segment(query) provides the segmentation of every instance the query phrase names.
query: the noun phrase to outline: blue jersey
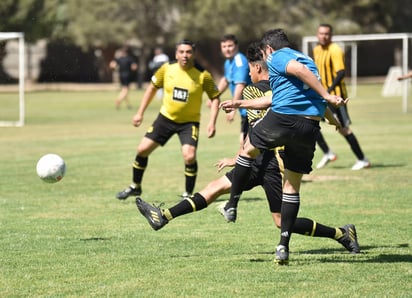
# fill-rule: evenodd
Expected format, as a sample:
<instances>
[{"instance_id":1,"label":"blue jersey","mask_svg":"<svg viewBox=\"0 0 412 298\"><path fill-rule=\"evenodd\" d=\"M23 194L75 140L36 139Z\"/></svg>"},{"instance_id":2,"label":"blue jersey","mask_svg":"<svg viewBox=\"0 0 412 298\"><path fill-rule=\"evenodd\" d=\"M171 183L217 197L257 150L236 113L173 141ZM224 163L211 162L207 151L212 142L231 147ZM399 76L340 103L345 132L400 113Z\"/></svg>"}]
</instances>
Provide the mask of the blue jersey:
<instances>
[{"instance_id":1,"label":"blue jersey","mask_svg":"<svg viewBox=\"0 0 412 298\"><path fill-rule=\"evenodd\" d=\"M269 71L269 78L272 91L272 101L271 108L275 113L295 115L314 116L323 117L326 109L326 102L318 93L313 90L302 81L296 77L286 73L286 67L291 60L295 60L306 66L316 77L320 78L317 67L311 58L298 51L288 48L277 50L268 57L267 63Z\"/></svg>"},{"instance_id":2,"label":"blue jersey","mask_svg":"<svg viewBox=\"0 0 412 298\"><path fill-rule=\"evenodd\" d=\"M231 59L226 59L224 66L224 76L227 80L229 89L233 97L236 85L237 84L242 83L246 86L252 83L249 74L249 68L247 58L243 54L239 52ZM239 109L240 115L246 117L246 109Z\"/></svg>"}]
</instances>

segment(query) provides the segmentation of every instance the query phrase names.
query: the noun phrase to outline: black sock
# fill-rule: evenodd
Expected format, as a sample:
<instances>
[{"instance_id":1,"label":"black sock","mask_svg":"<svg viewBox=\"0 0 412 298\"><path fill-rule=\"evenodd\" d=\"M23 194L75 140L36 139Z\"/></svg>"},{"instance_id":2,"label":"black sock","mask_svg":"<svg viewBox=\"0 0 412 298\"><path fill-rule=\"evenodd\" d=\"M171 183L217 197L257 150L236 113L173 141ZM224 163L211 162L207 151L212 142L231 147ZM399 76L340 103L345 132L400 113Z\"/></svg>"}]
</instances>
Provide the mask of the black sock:
<instances>
[{"instance_id":1,"label":"black sock","mask_svg":"<svg viewBox=\"0 0 412 298\"><path fill-rule=\"evenodd\" d=\"M303 218L297 218L294 225L293 229L293 233L295 233L308 236L316 237L335 238L336 230L336 228L329 227L318 223L312 220L313 219Z\"/></svg>"},{"instance_id":2,"label":"black sock","mask_svg":"<svg viewBox=\"0 0 412 298\"><path fill-rule=\"evenodd\" d=\"M143 157L136 155L135 160L135 161L133 164L133 181L136 185L140 185L143 177L143 175L148 163L148 157Z\"/></svg>"},{"instance_id":3,"label":"black sock","mask_svg":"<svg viewBox=\"0 0 412 298\"><path fill-rule=\"evenodd\" d=\"M281 214L281 236L279 244L289 248L289 243L293 228L294 224L296 220L299 209L300 203L300 198L299 193L289 194L283 193L282 199Z\"/></svg>"},{"instance_id":4,"label":"black sock","mask_svg":"<svg viewBox=\"0 0 412 298\"><path fill-rule=\"evenodd\" d=\"M244 184L248 181L251 171L251 165L254 159L242 156L239 156L236 161L236 165L235 166L232 180L232 184L230 198L226 205L226 209L229 208L237 208L238 202L242 193Z\"/></svg>"},{"instance_id":5,"label":"black sock","mask_svg":"<svg viewBox=\"0 0 412 298\"><path fill-rule=\"evenodd\" d=\"M319 146L324 153L325 154L329 152L329 147L324 138L322 133L321 132L320 130L317 136L316 141Z\"/></svg>"},{"instance_id":6,"label":"black sock","mask_svg":"<svg viewBox=\"0 0 412 298\"><path fill-rule=\"evenodd\" d=\"M197 176L198 166L197 161L194 162L196 163L189 165L185 165L185 191L190 194L192 194L194 189Z\"/></svg>"},{"instance_id":7,"label":"black sock","mask_svg":"<svg viewBox=\"0 0 412 298\"><path fill-rule=\"evenodd\" d=\"M196 192L193 196L193 197L182 200L174 206L168 209L164 210L163 211L164 216L165 215L168 220L170 220L179 216L197 211L199 211L207 207L208 206L206 201L204 197L200 194Z\"/></svg>"},{"instance_id":8,"label":"black sock","mask_svg":"<svg viewBox=\"0 0 412 298\"><path fill-rule=\"evenodd\" d=\"M364 154L361 149L357 139L355 135L352 133L344 137L350 145L351 148L358 160L363 160L364 158Z\"/></svg>"}]
</instances>

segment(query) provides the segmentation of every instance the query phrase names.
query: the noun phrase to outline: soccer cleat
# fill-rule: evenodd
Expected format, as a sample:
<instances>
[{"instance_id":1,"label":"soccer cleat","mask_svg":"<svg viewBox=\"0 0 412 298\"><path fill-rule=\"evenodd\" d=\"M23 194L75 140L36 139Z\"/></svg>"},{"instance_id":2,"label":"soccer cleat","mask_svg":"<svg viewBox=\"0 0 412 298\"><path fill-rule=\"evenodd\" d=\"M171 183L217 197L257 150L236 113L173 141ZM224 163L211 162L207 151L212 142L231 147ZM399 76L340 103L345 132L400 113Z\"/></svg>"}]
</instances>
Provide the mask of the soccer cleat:
<instances>
[{"instance_id":1,"label":"soccer cleat","mask_svg":"<svg viewBox=\"0 0 412 298\"><path fill-rule=\"evenodd\" d=\"M359 160L353 165L351 169L354 170L360 170L366 168L370 168L371 166L371 164L367 158L362 159L364 160Z\"/></svg>"},{"instance_id":2,"label":"soccer cleat","mask_svg":"<svg viewBox=\"0 0 412 298\"><path fill-rule=\"evenodd\" d=\"M142 192L141 186L137 186L131 185L124 190L117 193L116 198L120 200L124 200L133 195L134 196L140 196Z\"/></svg>"},{"instance_id":3,"label":"soccer cleat","mask_svg":"<svg viewBox=\"0 0 412 298\"><path fill-rule=\"evenodd\" d=\"M151 226L154 230L158 230L160 229L168 223L168 220L164 217L162 212L160 208L156 206L150 204L142 200L140 197L136 197L136 205L141 214L145 217Z\"/></svg>"},{"instance_id":4,"label":"soccer cleat","mask_svg":"<svg viewBox=\"0 0 412 298\"><path fill-rule=\"evenodd\" d=\"M333 161L337 160L337 155L334 153L330 151L328 153L324 154L324 155L319 163L318 163L316 168L319 169L323 168L324 167L331 161Z\"/></svg>"},{"instance_id":5,"label":"soccer cleat","mask_svg":"<svg viewBox=\"0 0 412 298\"><path fill-rule=\"evenodd\" d=\"M233 207L226 209L225 210L227 202L224 202L217 207L218 210L223 216L226 220L228 222L235 222L237 217L237 209Z\"/></svg>"},{"instance_id":6,"label":"soccer cleat","mask_svg":"<svg viewBox=\"0 0 412 298\"><path fill-rule=\"evenodd\" d=\"M282 245L278 245L276 249L274 262L279 265L288 265L289 252L288 248Z\"/></svg>"},{"instance_id":7,"label":"soccer cleat","mask_svg":"<svg viewBox=\"0 0 412 298\"><path fill-rule=\"evenodd\" d=\"M355 226L352 224L348 224L340 228L345 231L345 232L343 236L337 240L340 244L341 244L351 253L355 254L360 253L360 251L359 244L357 240L357 235Z\"/></svg>"}]
</instances>

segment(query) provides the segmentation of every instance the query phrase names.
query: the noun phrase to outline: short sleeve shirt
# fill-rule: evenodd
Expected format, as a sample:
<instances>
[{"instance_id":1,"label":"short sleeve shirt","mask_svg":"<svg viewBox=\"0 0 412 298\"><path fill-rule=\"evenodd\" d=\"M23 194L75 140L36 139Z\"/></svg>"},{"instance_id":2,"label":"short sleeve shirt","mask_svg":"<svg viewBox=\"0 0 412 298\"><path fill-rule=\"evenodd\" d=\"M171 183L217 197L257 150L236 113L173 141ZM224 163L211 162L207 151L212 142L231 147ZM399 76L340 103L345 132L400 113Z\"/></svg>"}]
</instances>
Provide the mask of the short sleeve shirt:
<instances>
[{"instance_id":1,"label":"short sleeve shirt","mask_svg":"<svg viewBox=\"0 0 412 298\"><path fill-rule=\"evenodd\" d=\"M173 62L163 64L152 77L151 82L157 88L163 88L164 90L162 105L160 109L160 113L167 118L177 123L196 122L200 122L202 98L204 91L210 100L219 96L219 91L210 73L197 65L187 70L182 69L177 62Z\"/></svg>"},{"instance_id":2,"label":"short sleeve shirt","mask_svg":"<svg viewBox=\"0 0 412 298\"><path fill-rule=\"evenodd\" d=\"M326 101L319 95L302 81L296 77L287 74L286 70L288 63L292 60L296 60L304 65L319 79L319 74L316 66L311 58L298 51L288 48L277 50L268 57L267 61L269 72L269 79L272 91L272 101L271 108L274 112L282 114L309 116L323 117L326 107Z\"/></svg>"}]
</instances>

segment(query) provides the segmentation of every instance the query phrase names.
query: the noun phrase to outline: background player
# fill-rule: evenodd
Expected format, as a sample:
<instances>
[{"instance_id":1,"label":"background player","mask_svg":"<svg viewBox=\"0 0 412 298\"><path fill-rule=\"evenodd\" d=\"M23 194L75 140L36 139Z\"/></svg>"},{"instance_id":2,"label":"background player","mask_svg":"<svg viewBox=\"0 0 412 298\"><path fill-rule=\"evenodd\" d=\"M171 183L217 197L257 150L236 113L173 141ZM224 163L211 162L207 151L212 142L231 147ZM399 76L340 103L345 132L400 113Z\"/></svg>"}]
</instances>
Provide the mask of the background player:
<instances>
[{"instance_id":1,"label":"background player","mask_svg":"<svg viewBox=\"0 0 412 298\"><path fill-rule=\"evenodd\" d=\"M313 53L315 62L319 70L322 84L327 90L330 93L344 98L348 97L344 78L345 74L344 53L337 44L332 42L332 38L333 30L331 25L327 24L322 24L318 27L317 36L319 44L314 48ZM339 120L342 126L338 131L346 139L357 159L356 163L352 166L352 170L359 170L365 168L369 168L371 165L369 161L365 156L354 133L350 128L351 121L348 112L347 105L337 108L330 104L328 104L329 107ZM330 149L321 132L320 132L317 139L317 143L324 153L324 155L321 160L317 165L317 169L325 167L329 162L337 159L336 154Z\"/></svg>"},{"instance_id":2,"label":"background player","mask_svg":"<svg viewBox=\"0 0 412 298\"><path fill-rule=\"evenodd\" d=\"M197 175L198 167L196 155L199 135L199 123L201 116L202 95L205 91L212 102L210 119L207 128L207 134L209 138L214 137L216 129L215 125L219 108L219 91L210 73L195 63L195 44L189 40L183 40L176 44L176 61L163 64L154 75L143 96L140 107L132 120L133 125L137 127L141 125L145 111L160 87L164 89L163 101L157 118L148 130L138 146L133 169L133 183L115 196L122 201L131 195L140 195L142 191L141 186L144 172L147 166L149 156L159 145L163 146L175 134L179 136L184 161L185 191L181 196L185 197L191 195L194 189Z\"/></svg>"}]
</instances>

